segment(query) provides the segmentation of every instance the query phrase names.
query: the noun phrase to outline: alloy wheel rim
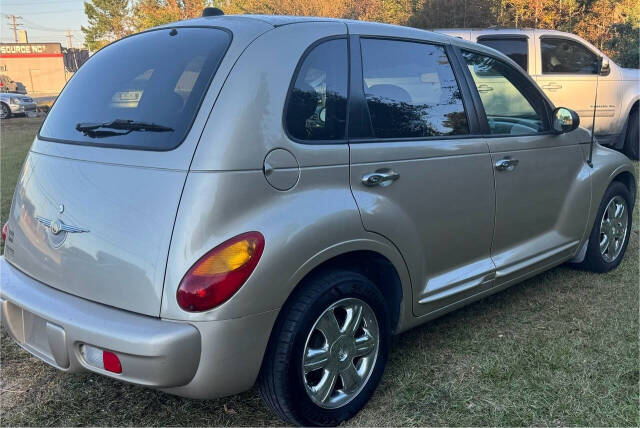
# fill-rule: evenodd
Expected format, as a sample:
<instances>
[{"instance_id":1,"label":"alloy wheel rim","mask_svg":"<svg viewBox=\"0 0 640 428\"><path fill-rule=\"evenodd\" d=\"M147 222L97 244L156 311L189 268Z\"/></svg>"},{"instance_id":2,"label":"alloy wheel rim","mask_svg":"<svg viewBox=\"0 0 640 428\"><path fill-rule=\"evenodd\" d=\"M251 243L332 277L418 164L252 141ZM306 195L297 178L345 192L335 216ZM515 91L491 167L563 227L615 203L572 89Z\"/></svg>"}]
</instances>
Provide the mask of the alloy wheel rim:
<instances>
[{"instance_id":1,"label":"alloy wheel rim","mask_svg":"<svg viewBox=\"0 0 640 428\"><path fill-rule=\"evenodd\" d=\"M0 118L4 119L8 117L9 113L8 115L9 109L3 104L1 105L0 106Z\"/></svg>"},{"instance_id":2,"label":"alloy wheel rim","mask_svg":"<svg viewBox=\"0 0 640 428\"><path fill-rule=\"evenodd\" d=\"M320 407L332 409L344 406L357 396L369 380L377 359L380 339L378 322L374 312L366 302L356 298L345 298L332 304L318 317L307 337L304 348L301 367L304 386L309 398Z\"/></svg>"},{"instance_id":3,"label":"alloy wheel rim","mask_svg":"<svg viewBox=\"0 0 640 428\"><path fill-rule=\"evenodd\" d=\"M627 234L628 223L627 202L620 196L615 196L609 201L601 219L599 241L599 246L601 254L605 262L610 263L616 260L619 256L622 250Z\"/></svg>"}]
</instances>

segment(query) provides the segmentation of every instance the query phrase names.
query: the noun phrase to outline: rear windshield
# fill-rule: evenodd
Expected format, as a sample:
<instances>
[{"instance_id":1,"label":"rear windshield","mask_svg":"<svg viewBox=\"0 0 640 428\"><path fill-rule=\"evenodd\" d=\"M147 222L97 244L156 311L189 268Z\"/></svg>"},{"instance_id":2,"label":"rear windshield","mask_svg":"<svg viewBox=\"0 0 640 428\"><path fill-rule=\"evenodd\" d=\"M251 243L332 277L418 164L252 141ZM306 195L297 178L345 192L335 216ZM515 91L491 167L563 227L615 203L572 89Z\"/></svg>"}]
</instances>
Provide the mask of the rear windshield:
<instances>
[{"instance_id":1,"label":"rear windshield","mask_svg":"<svg viewBox=\"0 0 640 428\"><path fill-rule=\"evenodd\" d=\"M210 28L180 28L156 30L129 37L102 49L83 65L70 81L56 102L40 130L40 137L61 142L150 150L169 150L178 146L185 137L190 128L211 80L231 40L231 36L226 31Z\"/></svg>"}]
</instances>

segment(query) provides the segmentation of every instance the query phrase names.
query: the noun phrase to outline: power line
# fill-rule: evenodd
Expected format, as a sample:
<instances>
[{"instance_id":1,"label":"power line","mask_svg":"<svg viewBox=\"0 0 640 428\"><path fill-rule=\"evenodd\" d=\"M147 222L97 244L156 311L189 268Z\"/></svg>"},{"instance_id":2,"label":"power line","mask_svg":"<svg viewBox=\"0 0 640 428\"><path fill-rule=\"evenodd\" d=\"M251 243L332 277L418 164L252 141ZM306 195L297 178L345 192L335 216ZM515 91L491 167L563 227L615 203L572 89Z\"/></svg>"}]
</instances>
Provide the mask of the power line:
<instances>
[{"instance_id":1,"label":"power line","mask_svg":"<svg viewBox=\"0 0 640 428\"><path fill-rule=\"evenodd\" d=\"M57 32L64 33L69 29L58 28L54 28L45 26L38 24L26 19L22 20L30 27L39 30ZM80 28L76 28L72 30L75 31L80 31Z\"/></svg>"}]
</instances>

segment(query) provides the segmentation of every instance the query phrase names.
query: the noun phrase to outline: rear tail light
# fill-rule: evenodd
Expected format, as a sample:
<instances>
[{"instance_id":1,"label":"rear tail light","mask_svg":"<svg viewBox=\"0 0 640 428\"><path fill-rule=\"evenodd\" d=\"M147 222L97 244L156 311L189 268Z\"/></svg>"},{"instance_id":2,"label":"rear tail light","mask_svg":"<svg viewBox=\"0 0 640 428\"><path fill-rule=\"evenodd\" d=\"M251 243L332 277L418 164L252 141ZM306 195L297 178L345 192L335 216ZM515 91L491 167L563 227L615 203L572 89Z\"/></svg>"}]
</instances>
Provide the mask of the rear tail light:
<instances>
[{"instance_id":1,"label":"rear tail light","mask_svg":"<svg viewBox=\"0 0 640 428\"><path fill-rule=\"evenodd\" d=\"M225 242L207 253L194 264L183 278L178 288L177 299L179 306L186 311L195 312L208 310L223 303L232 297L246 281L256 266L262 254L264 247L264 236L258 232L249 232L237 236Z\"/></svg>"},{"instance_id":2,"label":"rear tail light","mask_svg":"<svg viewBox=\"0 0 640 428\"><path fill-rule=\"evenodd\" d=\"M3 242L6 241L8 228L8 222L4 224L2 228L2 240Z\"/></svg>"}]
</instances>

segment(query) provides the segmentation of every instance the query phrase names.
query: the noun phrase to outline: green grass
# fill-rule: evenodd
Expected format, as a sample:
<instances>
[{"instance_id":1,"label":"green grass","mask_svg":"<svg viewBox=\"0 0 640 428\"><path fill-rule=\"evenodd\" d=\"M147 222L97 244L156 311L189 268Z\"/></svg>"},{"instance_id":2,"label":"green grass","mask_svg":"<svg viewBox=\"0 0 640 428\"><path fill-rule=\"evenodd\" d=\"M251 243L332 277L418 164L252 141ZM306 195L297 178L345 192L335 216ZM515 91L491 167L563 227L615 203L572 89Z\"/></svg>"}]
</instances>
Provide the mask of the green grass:
<instances>
[{"instance_id":1,"label":"green grass","mask_svg":"<svg viewBox=\"0 0 640 428\"><path fill-rule=\"evenodd\" d=\"M640 216L636 208L631 240L625 259L618 269L606 275L597 275L562 266L396 337L390 362L377 392L365 409L347 424L368 426L399 425L546 425L639 426L639 234ZM267 411L254 390L237 396L209 401L184 399L91 374L67 375L47 366L20 349L3 332L1 348L0 397L0 424L5 425L275 425L282 424ZM39 123L33 119L12 119L2 124L1 179L2 222L6 219L10 199L23 159Z\"/></svg>"},{"instance_id":2,"label":"green grass","mask_svg":"<svg viewBox=\"0 0 640 428\"><path fill-rule=\"evenodd\" d=\"M0 132L0 219L2 226L7 220L8 216L14 189L20 173L22 165L31 144L39 128L41 122L41 118L27 118L18 117L8 120L1 121ZM3 249L5 243L0 243L0 249Z\"/></svg>"}]
</instances>

